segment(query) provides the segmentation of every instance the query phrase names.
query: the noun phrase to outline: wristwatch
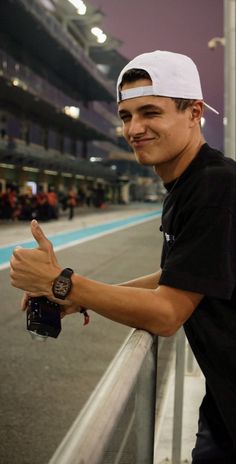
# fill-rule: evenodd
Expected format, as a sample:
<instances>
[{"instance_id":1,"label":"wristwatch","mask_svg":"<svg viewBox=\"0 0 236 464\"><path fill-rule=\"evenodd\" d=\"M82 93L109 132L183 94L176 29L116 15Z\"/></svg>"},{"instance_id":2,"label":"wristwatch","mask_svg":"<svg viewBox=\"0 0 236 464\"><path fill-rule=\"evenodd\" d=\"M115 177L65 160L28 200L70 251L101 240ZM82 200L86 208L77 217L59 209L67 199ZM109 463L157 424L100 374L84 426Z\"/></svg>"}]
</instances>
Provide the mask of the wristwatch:
<instances>
[{"instance_id":1,"label":"wristwatch","mask_svg":"<svg viewBox=\"0 0 236 464\"><path fill-rule=\"evenodd\" d=\"M64 300L70 292L72 285L71 277L74 271L70 268L66 268L64 269L63 269L59 276L54 280L52 288L53 294L56 298Z\"/></svg>"}]
</instances>

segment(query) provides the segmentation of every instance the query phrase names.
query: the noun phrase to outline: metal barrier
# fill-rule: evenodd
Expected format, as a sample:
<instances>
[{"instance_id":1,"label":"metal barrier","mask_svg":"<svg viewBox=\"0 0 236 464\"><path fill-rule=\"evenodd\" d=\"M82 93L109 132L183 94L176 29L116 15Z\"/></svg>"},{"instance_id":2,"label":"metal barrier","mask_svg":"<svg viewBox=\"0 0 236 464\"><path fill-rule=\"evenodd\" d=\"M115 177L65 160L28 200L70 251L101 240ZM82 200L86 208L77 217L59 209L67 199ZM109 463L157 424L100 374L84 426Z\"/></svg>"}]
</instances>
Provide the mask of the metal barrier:
<instances>
[{"instance_id":1,"label":"metal barrier","mask_svg":"<svg viewBox=\"0 0 236 464\"><path fill-rule=\"evenodd\" d=\"M134 424L136 436L135 464L154 464L155 416L157 373L157 358L158 338L142 330L133 330L120 349L86 404L54 454L48 464L103 464L106 450L129 399L135 388L135 408L130 420L126 425L127 429L118 455L113 463L119 463L124 443L132 425ZM172 464L181 464L181 451L184 373L185 369L185 336L182 328L176 335L176 364L175 387L173 431L172 454Z\"/></svg>"},{"instance_id":2,"label":"metal barrier","mask_svg":"<svg viewBox=\"0 0 236 464\"><path fill-rule=\"evenodd\" d=\"M138 380L137 396L142 399L136 401L135 421L137 421L138 437L137 464L153 464L154 425L155 421L156 379L157 355L157 339L145 331L135 330L129 336L117 354L85 406L51 459L49 464L96 464L100 463L115 426L119 420L135 384ZM145 377L139 376L140 371Z\"/></svg>"}]
</instances>

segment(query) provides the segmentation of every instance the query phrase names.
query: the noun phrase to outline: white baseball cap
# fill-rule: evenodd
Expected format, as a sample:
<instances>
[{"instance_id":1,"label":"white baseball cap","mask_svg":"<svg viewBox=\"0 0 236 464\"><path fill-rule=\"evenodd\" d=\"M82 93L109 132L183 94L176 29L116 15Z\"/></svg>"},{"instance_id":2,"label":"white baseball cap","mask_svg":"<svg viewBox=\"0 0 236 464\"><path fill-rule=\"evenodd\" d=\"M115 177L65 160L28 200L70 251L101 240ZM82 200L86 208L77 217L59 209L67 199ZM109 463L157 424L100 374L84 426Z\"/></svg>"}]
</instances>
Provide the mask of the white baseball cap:
<instances>
[{"instance_id":1,"label":"white baseball cap","mask_svg":"<svg viewBox=\"0 0 236 464\"><path fill-rule=\"evenodd\" d=\"M152 52L142 54L136 57L125 66L120 73L117 82L117 103L127 99L150 95L177 98L203 100L202 92L199 74L195 63L187 56L173 52L156 50ZM146 71L149 75L152 81L152 85L140 87L136 87L125 90L119 89L124 73L131 69L141 69ZM204 105L210 110L219 115L219 112L204 102Z\"/></svg>"}]
</instances>

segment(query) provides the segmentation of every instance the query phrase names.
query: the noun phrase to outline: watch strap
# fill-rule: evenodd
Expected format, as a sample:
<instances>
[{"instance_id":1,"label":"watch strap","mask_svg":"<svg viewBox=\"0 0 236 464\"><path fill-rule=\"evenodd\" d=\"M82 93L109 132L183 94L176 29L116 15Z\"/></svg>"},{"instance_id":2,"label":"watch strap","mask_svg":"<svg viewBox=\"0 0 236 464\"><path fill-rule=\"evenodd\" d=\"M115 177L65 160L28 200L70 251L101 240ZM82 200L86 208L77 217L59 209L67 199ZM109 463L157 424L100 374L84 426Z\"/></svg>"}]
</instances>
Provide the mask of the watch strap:
<instances>
[{"instance_id":1,"label":"watch strap","mask_svg":"<svg viewBox=\"0 0 236 464\"><path fill-rule=\"evenodd\" d=\"M71 277L74 272L71 268L64 268L60 274L61 275L67 278L71 278Z\"/></svg>"}]
</instances>

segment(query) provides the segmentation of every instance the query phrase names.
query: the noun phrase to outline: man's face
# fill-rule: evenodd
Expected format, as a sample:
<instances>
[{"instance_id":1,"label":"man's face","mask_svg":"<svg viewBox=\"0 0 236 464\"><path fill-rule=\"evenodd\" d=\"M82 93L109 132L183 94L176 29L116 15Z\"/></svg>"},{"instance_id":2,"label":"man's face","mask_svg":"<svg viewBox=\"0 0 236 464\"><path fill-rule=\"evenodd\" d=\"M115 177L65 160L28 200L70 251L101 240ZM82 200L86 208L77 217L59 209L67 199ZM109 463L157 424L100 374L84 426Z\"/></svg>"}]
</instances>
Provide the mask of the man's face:
<instances>
[{"instance_id":1,"label":"man's face","mask_svg":"<svg viewBox=\"0 0 236 464\"><path fill-rule=\"evenodd\" d=\"M171 98L154 96L143 96L125 100L119 103L118 107L119 115L123 123L123 133L126 140L133 149L137 160L140 164L147 165L151 165L157 168L165 163L169 164L173 160L181 155L188 146L191 138L191 130L192 124L191 119L191 108L188 108L184 111L177 110L175 103ZM122 90L150 85L151 81L146 79L142 79L135 82L123 84Z\"/></svg>"}]
</instances>

